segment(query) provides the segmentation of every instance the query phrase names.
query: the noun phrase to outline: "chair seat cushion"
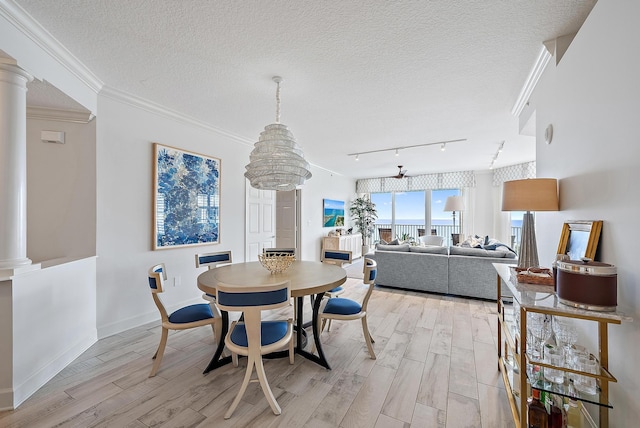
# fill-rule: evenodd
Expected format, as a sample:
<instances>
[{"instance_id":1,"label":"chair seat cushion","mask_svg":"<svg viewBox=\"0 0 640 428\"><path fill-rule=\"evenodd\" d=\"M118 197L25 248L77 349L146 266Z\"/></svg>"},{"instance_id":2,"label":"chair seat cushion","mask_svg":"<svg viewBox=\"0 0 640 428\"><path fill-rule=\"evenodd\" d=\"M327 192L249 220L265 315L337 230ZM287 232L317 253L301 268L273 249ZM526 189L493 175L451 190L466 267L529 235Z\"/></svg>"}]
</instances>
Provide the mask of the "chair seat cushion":
<instances>
[{"instance_id":1,"label":"chair seat cushion","mask_svg":"<svg viewBox=\"0 0 640 428\"><path fill-rule=\"evenodd\" d=\"M261 345L264 346L274 343L286 336L288 328L288 321L263 321L261 324ZM231 341L238 346L247 347L248 343L245 325L242 323L237 323L231 334Z\"/></svg>"},{"instance_id":2,"label":"chair seat cushion","mask_svg":"<svg viewBox=\"0 0 640 428\"><path fill-rule=\"evenodd\" d=\"M323 313L341 315L351 315L359 313L362 309L361 305L357 302L350 299L344 298L333 298L328 300L323 312Z\"/></svg>"},{"instance_id":3,"label":"chair seat cushion","mask_svg":"<svg viewBox=\"0 0 640 428\"><path fill-rule=\"evenodd\" d=\"M178 324L194 322L211 318L214 318L209 304L204 303L202 304L196 304L192 305L179 309L172 313L169 317L169 322Z\"/></svg>"},{"instance_id":4,"label":"chair seat cushion","mask_svg":"<svg viewBox=\"0 0 640 428\"><path fill-rule=\"evenodd\" d=\"M345 289L341 286L337 286L339 287L336 287L330 290L329 293L338 293L343 291Z\"/></svg>"}]
</instances>

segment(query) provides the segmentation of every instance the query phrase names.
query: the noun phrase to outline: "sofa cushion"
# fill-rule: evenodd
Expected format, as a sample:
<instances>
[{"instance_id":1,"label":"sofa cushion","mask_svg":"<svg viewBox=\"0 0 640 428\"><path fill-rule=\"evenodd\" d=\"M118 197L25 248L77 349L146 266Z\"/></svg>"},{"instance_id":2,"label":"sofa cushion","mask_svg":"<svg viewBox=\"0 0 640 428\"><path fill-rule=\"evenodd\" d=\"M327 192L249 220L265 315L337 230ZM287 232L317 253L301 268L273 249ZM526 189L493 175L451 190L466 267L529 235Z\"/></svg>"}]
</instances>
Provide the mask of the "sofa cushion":
<instances>
[{"instance_id":1,"label":"sofa cushion","mask_svg":"<svg viewBox=\"0 0 640 428\"><path fill-rule=\"evenodd\" d=\"M377 250L384 251L392 251L405 252L409 252L410 245L408 244L394 245L382 245L378 244L376 247Z\"/></svg>"},{"instance_id":2,"label":"sofa cushion","mask_svg":"<svg viewBox=\"0 0 640 428\"><path fill-rule=\"evenodd\" d=\"M419 241L421 245L432 246L443 246L444 244L445 238L441 236L431 235L426 235L418 238Z\"/></svg>"},{"instance_id":3,"label":"sofa cushion","mask_svg":"<svg viewBox=\"0 0 640 428\"><path fill-rule=\"evenodd\" d=\"M447 247L437 246L428 246L424 247L416 246L411 246L409 250L411 252L419 253L440 254L444 254L444 255L448 254L448 249Z\"/></svg>"},{"instance_id":4,"label":"sofa cushion","mask_svg":"<svg viewBox=\"0 0 640 428\"><path fill-rule=\"evenodd\" d=\"M480 248L473 248L453 246L449 250L449 254L452 255L473 256L478 257L507 258L515 258L515 254L507 250L503 251L499 250L487 250Z\"/></svg>"}]
</instances>

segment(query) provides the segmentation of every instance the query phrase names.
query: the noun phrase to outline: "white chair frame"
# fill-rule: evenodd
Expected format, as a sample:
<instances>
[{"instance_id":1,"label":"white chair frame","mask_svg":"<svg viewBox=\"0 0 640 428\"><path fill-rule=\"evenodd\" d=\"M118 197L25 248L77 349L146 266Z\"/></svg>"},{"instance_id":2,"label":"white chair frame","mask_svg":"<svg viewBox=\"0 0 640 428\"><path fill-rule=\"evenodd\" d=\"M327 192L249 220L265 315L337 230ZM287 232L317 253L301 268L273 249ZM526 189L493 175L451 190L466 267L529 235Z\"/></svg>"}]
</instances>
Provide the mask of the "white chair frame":
<instances>
[{"instance_id":1,"label":"white chair frame","mask_svg":"<svg viewBox=\"0 0 640 428\"><path fill-rule=\"evenodd\" d=\"M155 303L161 315L161 320L162 330L160 343L153 357L154 361L149 377L154 377L158 370L162 361L168 337L168 330L185 330L207 325L211 325L215 339L220 340L222 329L222 319L215 316L211 318L193 322L185 323L173 323L169 321L169 315L159 295L164 291L164 286L167 279L166 269L164 263L152 266L149 270L148 274L152 296Z\"/></svg>"},{"instance_id":2,"label":"white chair frame","mask_svg":"<svg viewBox=\"0 0 640 428\"><path fill-rule=\"evenodd\" d=\"M265 396L274 414L281 415L281 410L271 390L265 373L262 355L283 349L288 347L290 364L294 364L293 318L286 319L288 326L285 336L272 344L261 346L261 328L262 324L261 315L262 311L288 306L291 296L289 280L267 286L240 288L219 283L216 287L216 299L221 310L228 311L242 311L244 315L244 323L247 335L247 347L237 345L231 339L234 329L241 321L233 322L225 339L225 344L232 353L234 366L238 366L237 354L249 357L244 379L238 393L224 417L226 419L230 418L241 400L247 388L249 382L259 382ZM280 290L286 287L287 297L280 302L271 304L259 305L226 305L226 299L220 300L220 293L242 294ZM256 371L258 379L251 379L254 366Z\"/></svg>"},{"instance_id":3,"label":"white chair frame","mask_svg":"<svg viewBox=\"0 0 640 428\"><path fill-rule=\"evenodd\" d=\"M354 320L361 319L364 337L371 359L377 359L372 344L375 343L369 331L366 316L368 303L374 288L375 271L377 273L377 265L376 260L365 258L364 263L364 283L369 285L361 305L362 307L361 311L355 314L345 315L338 314L324 313L325 308L328 300L322 301L318 316L318 331L322 334L327 321L336 320Z\"/></svg>"}]
</instances>

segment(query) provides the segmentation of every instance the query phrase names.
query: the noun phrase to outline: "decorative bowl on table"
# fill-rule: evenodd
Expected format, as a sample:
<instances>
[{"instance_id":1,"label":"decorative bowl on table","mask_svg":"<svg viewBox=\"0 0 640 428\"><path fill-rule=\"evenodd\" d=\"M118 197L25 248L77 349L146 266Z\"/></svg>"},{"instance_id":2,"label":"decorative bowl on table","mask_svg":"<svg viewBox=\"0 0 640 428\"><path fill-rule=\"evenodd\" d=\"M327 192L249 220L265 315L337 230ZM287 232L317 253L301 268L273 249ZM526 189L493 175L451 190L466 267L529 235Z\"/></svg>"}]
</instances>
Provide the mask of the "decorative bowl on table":
<instances>
[{"instance_id":1,"label":"decorative bowl on table","mask_svg":"<svg viewBox=\"0 0 640 428\"><path fill-rule=\"evenodd\" d=\"M264 267L268 270L273 274L280 273L286 271L291 265L295 260L295 255L287 253L271 253L266 254L258 254L258 258L263 267Z\"/></svg>"}]
</instances>

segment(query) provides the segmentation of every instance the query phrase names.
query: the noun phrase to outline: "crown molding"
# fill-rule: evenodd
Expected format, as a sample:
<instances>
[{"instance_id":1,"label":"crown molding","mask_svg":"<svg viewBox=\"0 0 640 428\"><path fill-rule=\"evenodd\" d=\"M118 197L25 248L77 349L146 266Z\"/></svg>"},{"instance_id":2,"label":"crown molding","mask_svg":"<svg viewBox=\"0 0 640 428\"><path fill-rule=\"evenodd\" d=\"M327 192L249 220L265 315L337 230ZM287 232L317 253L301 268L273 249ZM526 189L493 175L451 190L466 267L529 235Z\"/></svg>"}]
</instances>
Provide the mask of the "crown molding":
<instances>
[{"instance_id":1,"label":"crown molding","mask_svg":"<svg viewBox=\"0 0 640 428\"><path fill-rule=\"evenodd\" d=\"M71 73L97 94L103 86L103 82L93 73L66 48L56 39L38 22L22 8L12 0L0 0L0 15L47 53Z\"/></svg>"},{"instance_id":2,"label":"crown molding","mask_svg":"<svg viewBox=\"0 0 640 428\"><path fill-rule=\"evenodd\" d=\"M100 95L114 100L146 111L166 118L178 121L191 126L195 126L221 135L235 141L252 147L254 143L253 140L214 126L208 123L168 108L164 106L117 89L107 86L103 86Z\"/></svg>"},{"instance_id":3,"label":"crown molding","mask_svg":"<svg viewBox=\"0 0 640 428\"><path fill-rule=\"evenodd\" d=\"M181 122L187 125L200 127L201 128L218 134L247 146L253 147L256 140L244 137L214 126L202 121L167 108L163 106L128 93L105 85L101 90L100 95L149 112L163 117ZM313 167L323 170L334 175L343 176L343 174L334 171L310 162Z\"/></svg>"},{"instance_id":4,"label":"crown molding","mask_svg":"<svg viewBox=\"0 0 640 428\"><path fill-rule=\"evenodd\" d=\"M66 109L51 108L36 106L27 106L27 118L30 119L49 120L53 121L86 124L93 120L95 116L89 111Z\"/></svg>"},{"instance_id":5,"label":"crown molding","mask_svg":"<svg viewBox=\"0 0 640 428\"><path fill-rule=\"evenodd\" d=\"M543 45L538 55L538 57L522 88L518 97L513 107L511 112L515 117L519 117L526 104L527 104L532 93L551 58L551 54L545 45Z\"/></svg>"}]
</instances>

